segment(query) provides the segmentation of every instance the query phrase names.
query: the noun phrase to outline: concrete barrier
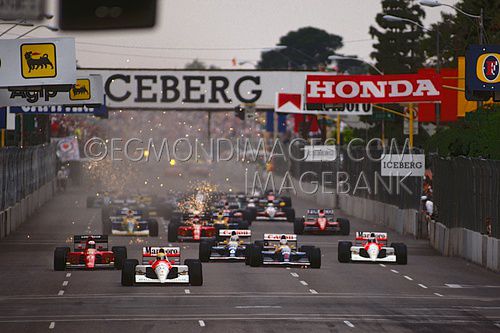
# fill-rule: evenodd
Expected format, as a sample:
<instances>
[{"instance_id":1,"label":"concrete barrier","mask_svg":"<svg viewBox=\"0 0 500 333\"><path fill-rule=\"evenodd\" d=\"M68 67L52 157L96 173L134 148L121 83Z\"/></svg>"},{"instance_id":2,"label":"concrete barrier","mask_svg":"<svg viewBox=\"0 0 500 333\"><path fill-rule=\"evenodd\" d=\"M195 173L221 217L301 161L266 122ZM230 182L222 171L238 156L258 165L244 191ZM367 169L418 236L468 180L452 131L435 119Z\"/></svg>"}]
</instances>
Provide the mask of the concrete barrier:
<instances>
[{"instance_id":1,"label":"concrete barrier","mask_svg":"<svg viewBox=\"0 0 500 333\"><path fill-rule=\"evenodd\" d=\"M50 181L17 203L13 206L8 208L3 211L0 211L0 239L6 237L16 230L18 226L24 222L37 211L40 207L54 196L55 192L55 185L54 181Z\"/></svg>"}]
</instances>

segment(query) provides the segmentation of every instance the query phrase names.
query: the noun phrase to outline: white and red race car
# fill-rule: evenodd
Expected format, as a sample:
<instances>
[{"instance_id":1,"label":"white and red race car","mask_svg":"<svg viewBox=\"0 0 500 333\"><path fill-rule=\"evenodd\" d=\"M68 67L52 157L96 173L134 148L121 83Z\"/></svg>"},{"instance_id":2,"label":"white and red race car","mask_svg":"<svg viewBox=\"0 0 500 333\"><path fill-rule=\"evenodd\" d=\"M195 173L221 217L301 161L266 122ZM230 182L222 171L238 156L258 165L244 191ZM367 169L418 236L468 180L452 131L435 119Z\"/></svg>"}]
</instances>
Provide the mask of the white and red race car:
<instances>
[{"instance_id":1,"label":"white and red race car","mask_svg":"<svg viewBox=\"0 0 500 333\"><path fill-rule=\"evenodd\" d=\"M189 284L193 286L199 286L203 284L202 268L200 260L190 259L186 259L183 266L180 263L180 247L143 247L142 262L139 266L138 260L134 259L125 260L123 264L121 282L123 286L132 286L136 284Z\"/></svg>"},{"instance_id":2,"label":"white and red race car","mask_svg":"<svg viewBox=\"0 0 500 333\"><path fill-rule=\"evenodd\" d=\"M299 235L307 233L316 234L333 234L337 233L343 235L349 235L350 231L350 223L348 219L337 217L334 213L333 209L308 209L305 216L302 218L297 218L294 222L294 233Z\"/></svg>"},{"instance_id":3,"label":"white and red race car","mask_svg":"<svg viewBox=\"0 0 500 333\"><path fill-rule=\"evenodd\" d=\"M394 263L402 265L407 264L407 248L405 244L401 243L392 243L389 247L387 233L381 232L357 232L354 244L350 241L340 241L338 244L338 261L342 263L355 262L375 262Z\"/></svg>"}]
</instances>

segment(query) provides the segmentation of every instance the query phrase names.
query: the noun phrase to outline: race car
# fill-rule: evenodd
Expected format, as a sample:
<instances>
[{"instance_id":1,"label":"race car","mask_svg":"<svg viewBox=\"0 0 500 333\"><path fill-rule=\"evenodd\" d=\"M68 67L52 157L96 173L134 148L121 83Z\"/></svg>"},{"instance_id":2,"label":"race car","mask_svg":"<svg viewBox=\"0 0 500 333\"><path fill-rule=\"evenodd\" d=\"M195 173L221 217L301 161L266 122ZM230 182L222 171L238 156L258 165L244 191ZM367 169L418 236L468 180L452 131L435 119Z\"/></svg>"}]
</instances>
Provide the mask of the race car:
<instances>
[{"instance_id":1,"label":"race car","mask_svg":"<svg viewBox=\"0 0 500 333\"><path fill-rule=\"evenodd\" d=\"M243 219L243 215L240 211L223 210L219 210L221 211L214 212L210 223L216 228L218 236L218 230L225 229L249 229L249 223Z\"/></svg>"},{"instance_id":2,"label":"race car","mask_svg":"<svg viewBox=\"0 0 500 333\"><path fill-rule=\"evenodd\" d=\"M199 248L199 258L201 262L207 262L211 260L218 261L242 261L246 259L245 253L250 242L245 242L245 239L249 239L251 236L251 230L241 230L221 229L219 232L219 237L224 240L218 242L214 242L206 240L201 241Z\"/></svg>"},{"instance_id":3,"label":"race car","mask_svg":"<svg viewBox=\"0 0 500 333\"><path fill-rule=\"evenodd\" d=\"M142 212L137 210L133 210L126 207L116 211L114 216L110 216L107 220L102 220L103 232L104 234L108 234L126 236L147 236L158 237L158 221L154 218L151 217L147 218L142 217Z\"/></svg>"},{"instance_id":4,"label":"race car","mask_svg":"<svg viewBox=\"0 0 500 333\"><path fill-rule=\"evenodd\" d=\"M262 210L257 210L255 221L282 221L295 222L295 213L294 209L290 207L286 207L282 201L280 205L276 206L274 201L269 201Z\"/></svg>"},{"instance_id":5,"label":"race car","mask_svg":"<svg viewBox=\"0 0 500 333\"><path fill-rule=\"evenodd\" d=\"M297 239L297 235L293 234L264 234L264 241L257 241L252 245L248 247L245 263L253 267L258 267L264 265L289 266L295 266L316 268L320 268L321 264L321 253L320 249L314 246L302 246L298 248Z\"/></svg>"},{"instance_id":6,"label":"race car","mask_svg":"<svg viewBox=\"0 0 500 333\"><path fill-rule=\"evenodd\" d=\"M350 223L348 219L342 218L336 218L332 209L307 209L305 217L296 219L294 222L294 233L300 235L305 233L326 234L338 233L342 235L349 235L350 231Z\"/></svg>"},{"instance_id":7,"label":"race car","mask_svg":"<svg viewBox=\"0 0 500 333\"><path fill-rule=\"evenodd\" d=\"M349 241L340 241L338 244L338 261L342 263L354 262L358 261L363 262L373 262L394 263L402 265L407 264L407 248L405 244L401 243L392 243L389 247L387 233L381 232L357 232L354 245Z\"/></svg>"},{"instance_id":8,"label":"race car","mask_svg":"<svg viewBox=\"0 0 500 333\"><path fill-rule=\"evenodd\" d=\"M168 225L168 242L185 241L200 241L204 239L209 240L216 240L216 228L212 225L210 225L209 220L203 218L197 215L187 217L185 220L183 216L183 218L179 220L178 219L172 220Z\"/></svg>"},{"instance_id":9,"label":"race car","mask_svg":"<svg viewBox=\"0 0 500 333\"><path fill-rule=\"evenodd\" d=\"M73 236L74 246L72 253L69 247L56 247L54 254L54 271L62 271L68 268L73 269L91 269L104 268L121 269L125 260L127 259L127 251L126 247L120 246L113 246L110 252L108 249L108 237L105 235L77 235Z\"/></svg>"},{"instance_id":10,"label":"race car","mask_svg":"<svg viewBox=\"0 0 500 333\"><path fill-rule=\"evenodd\" d=\"M186 259L181 266L180 247L144 247L142 253L142 261L140 265L137 259L128 259L124 261L121 278L121 284L124 286L132 286L136 284L156 284L160 285L175 284L189 284L193 286L199 286L203 285L202 266L200 260L190 259Z\"/></svg>"}]
</instances>

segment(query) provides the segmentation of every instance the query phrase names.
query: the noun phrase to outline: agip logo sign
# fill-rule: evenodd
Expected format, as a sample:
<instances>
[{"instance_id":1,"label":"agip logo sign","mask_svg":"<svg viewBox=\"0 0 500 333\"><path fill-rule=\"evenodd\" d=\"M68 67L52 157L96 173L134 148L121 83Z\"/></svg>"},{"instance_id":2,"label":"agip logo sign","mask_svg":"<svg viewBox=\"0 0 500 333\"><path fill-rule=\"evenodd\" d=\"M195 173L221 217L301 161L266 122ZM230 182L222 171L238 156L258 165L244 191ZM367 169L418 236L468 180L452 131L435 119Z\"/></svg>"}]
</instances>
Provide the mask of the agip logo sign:
<instances>
[{"instance_id":1,"label":"agip logo sign","mask_svg":"<svg viewBox=\"0 0 500 333\"><path fill-rule=\"evenodd\" d=\"M77 81L75 85L73 85L69 92L70 101L71 100L87 100L91 99L91 93L90 80L88 79L77 79Z\"/></svg>"},{"instance_id":2,"label":"agip logo sign","mask_svg":"<svg viewBox=\"0 0 500 333\"><path fill-rule=\"evenodd\" d=\"M476 75L479 80L486 83L496 83L500 82L500 53L487 53L479 56L477 60L476 69Z\"/></svg>"},{"instance_id":3,"label":"agip logo sign","mask_svg":"<svg viewBox=\"0 0 500 333\"><path fill-rule=\"evenodd\" d=\"M33 44L22 44L20 48L21 58L21 73L24 79L45 78L52 78L57 76L56 57L56 46L52 43L47 43Z\"/></svg>"}]
</instances>

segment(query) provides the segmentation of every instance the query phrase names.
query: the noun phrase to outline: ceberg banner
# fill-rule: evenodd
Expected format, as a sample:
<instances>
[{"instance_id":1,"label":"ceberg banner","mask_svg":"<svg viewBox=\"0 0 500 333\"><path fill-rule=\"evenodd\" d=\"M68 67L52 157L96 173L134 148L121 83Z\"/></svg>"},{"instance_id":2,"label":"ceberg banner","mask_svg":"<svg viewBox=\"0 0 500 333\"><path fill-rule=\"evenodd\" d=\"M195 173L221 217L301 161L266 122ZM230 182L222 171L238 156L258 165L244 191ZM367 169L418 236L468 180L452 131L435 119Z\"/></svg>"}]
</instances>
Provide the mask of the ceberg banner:
<instances>
[{"instance_id":1,"label":"ceberg banner","mask_svg":"<svg viewBox=\"0 0 500 333\"><path fill-rule=\"evenodd\" d=\"M13 87L30 86L53 85L70 85L75 83L76 79L76 71L75 42L74 38L38 38L34 39L0 39L0 87Z\"/></svg>"},{"instance_id":2,"label":"ceberg banner","mask_svg":"<svg viewBox=\"0 0 500 333\"><path fill-rule=\"evenodd\" d=\"M328 75L314 74L312 75L307 75L306 84L306 104L313 104L357 103L399 103L422 102L440 102L441 81L439 75L427 74L381 75Z\"/></svg>"},{"instance_id":3,"label":"ceberg banner","mask_svg":"<svg viewBox=\"0 0 500 333\"><path fill-rule=\"evenodd\" d=\"M108 107L116 109L136 109L179 110L183 109L200 110L227 110L243 104L254 104L257 109L274 109L276 93L286 91L304 91L307 72L277 71L260 71L218 70L203 71L195 70L162 70L118 69L78 69L79 75L99 74L103 77L104 86Z\"/></svg>"},{"instance_id":4,"label":"ceberg banner","mask_svg":"<svg viewBox=\"0 0 500 333\"><path fill-rule=\"evenodd\" d=\"M80 77L75 80L69 91L60 91L50 86L42 86L28 90L15 87L11 87L7 89L0 89L0 106L37 106L82 105L102 105L104 102L104 95L102 78L98 75L90 75L86 77Z\"/></svg>"}]
</instances>

